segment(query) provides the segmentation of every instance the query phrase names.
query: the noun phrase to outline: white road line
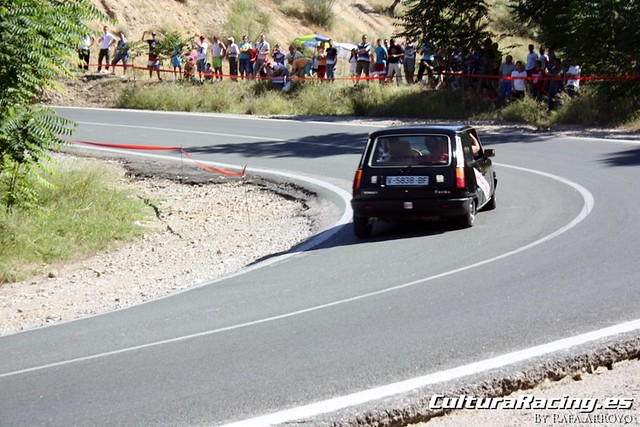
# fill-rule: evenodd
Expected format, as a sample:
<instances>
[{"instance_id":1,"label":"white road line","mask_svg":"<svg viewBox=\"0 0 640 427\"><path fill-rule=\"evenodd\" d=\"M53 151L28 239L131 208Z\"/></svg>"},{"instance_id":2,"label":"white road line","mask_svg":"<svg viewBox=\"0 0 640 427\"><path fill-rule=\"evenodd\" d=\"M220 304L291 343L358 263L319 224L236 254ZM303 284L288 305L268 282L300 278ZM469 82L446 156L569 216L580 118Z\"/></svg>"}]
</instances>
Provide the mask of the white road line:
<instances>
[{"instance_id":1,"label":"white road line","mask_svg":"<svg viewBox=\"0 0 640 427\"><path fill-rule=\"evenodd\" d=\"M513 352L450 369L411 379L346 395L283 411L227 424L223 427L249 427L268 426L301 420L342 409L396 395L427 386L493 370L538 357L564 350L591 342L621 334L640 330L640 319L609 327Z\"/></svg>"}]
</instances>

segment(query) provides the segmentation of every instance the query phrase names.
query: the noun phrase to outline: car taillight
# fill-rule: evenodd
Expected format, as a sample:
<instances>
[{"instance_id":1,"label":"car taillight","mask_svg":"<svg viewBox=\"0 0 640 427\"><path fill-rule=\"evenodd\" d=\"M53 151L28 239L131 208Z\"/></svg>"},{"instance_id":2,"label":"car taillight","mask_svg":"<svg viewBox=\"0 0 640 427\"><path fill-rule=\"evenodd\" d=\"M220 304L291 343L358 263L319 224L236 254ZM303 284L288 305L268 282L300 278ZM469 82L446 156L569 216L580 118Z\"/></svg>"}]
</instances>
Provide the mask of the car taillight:
<instances>
[{"instance_id":1,"label":"car taillight","mask_svg":"<svg viewBox=\"0 0 640 427\"><path fill-rule=\"evenodd\" d=\"M456 188L461 189L466 188L465 177L465 173L464 168L460 167L456 167Z\"/></svg>"},{"instance_id":2,"label":"car taillight","mask_svg":"<svg viewBox=\"0 0 640 427\"><path fill-rule=\"evenodd\" d=\"M358 169L355 174L353 185L353 189L356 190L358 190L360 186L361 183L362 171L361 169Z\"/></svg>"}]
</instances>

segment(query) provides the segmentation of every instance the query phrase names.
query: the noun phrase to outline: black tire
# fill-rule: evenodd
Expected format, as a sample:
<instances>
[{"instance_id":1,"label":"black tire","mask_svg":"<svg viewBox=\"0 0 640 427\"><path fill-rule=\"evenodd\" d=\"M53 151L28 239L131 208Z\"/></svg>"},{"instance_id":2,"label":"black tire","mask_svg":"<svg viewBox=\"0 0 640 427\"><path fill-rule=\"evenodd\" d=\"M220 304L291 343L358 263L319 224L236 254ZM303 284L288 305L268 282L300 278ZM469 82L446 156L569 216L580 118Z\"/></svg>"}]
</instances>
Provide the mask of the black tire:
<instances>
[{"instance_id":1,"label":"black tire","mask_svg":"<svg viewBox=\"0 0 640 427\"><path fill-rule=\"evenodd\" d=\"M373 228L373 225L368 217L363 217L354 215L353 220L353 227L355 235L359 238L367 238L371 236Z\"/></svg>"},{"instance_id":2,"label":"black tire","mask_svg":"<svg viewBox=\"0 0 640 427\"><path fill-rule=\"evenodd\" d=\"M468 212L464 215L460 217L456 218L456 225L460 228L469 228L473 226L477 212L477 203L474 199Z\"/></svg>"}]
</instances>

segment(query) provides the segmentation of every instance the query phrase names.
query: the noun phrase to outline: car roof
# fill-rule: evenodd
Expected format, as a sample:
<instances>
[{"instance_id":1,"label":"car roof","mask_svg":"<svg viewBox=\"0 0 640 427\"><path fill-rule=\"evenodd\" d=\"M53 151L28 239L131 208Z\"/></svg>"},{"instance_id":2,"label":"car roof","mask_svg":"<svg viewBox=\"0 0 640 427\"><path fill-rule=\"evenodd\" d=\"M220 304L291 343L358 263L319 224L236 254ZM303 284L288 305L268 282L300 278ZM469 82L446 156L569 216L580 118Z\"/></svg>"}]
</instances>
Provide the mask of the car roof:
<instances>
[{"instance_id":1,"label":"car roof","mask_svg":"<svg viewBox=\"0 0 640 427\"><path fill-rule=\"evenodd\" d=\"M442 133L455 133L473 129L471 126L465 125L408 125L403 126L393 126L371 132L370 137L374 138L381 136L398 134L425 133L437 132Z\"/></svg>"}]
</instances>

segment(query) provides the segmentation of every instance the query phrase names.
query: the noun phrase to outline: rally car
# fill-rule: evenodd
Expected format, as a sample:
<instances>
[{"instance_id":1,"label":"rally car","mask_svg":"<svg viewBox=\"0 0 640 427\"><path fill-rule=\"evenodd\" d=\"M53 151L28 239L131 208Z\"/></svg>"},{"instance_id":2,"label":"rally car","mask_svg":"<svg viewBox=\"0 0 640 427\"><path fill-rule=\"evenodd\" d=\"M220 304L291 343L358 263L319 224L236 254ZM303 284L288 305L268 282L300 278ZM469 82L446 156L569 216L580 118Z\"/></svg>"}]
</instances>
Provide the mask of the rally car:
<instances>
[{"instance_id":1,"label":"rally car","mask_svg":"<svg viewBox=\"0 0 640 427\"><path fill-rule=\"evenodd\" d=\"M388 221L410 219L451 219L461 228L473 226L477 211L481 209L490 210L496 207L495 191L497 180L491 159L495 154L494 149L484 149L475 129L469 126L401 126L382 129L371 133L361 158L353 183L353 197L351 203L353 210L353 226L356 237L365 238L372 234L374 222L378 220Z\"/></svg>"}]
</instances>

